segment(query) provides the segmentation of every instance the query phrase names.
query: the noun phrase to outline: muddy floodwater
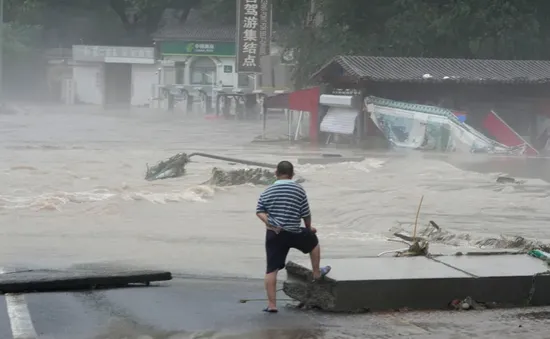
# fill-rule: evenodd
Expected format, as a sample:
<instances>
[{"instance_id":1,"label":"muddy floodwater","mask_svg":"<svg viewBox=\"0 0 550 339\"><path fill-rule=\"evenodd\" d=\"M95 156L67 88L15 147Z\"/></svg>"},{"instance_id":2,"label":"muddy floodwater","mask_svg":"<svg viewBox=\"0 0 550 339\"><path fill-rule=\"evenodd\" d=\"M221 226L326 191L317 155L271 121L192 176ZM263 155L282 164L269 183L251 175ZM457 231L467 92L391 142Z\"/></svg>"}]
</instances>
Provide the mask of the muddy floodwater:
<instances>
[{"instance_id":1,"label":"muddy floodwater","mask_svg":"<svg viewBox=\"0 0 550 339\"><path fill-rule=\"evenodd\" d=\"M214 160L198 158L188 166L188 174L181 178L150 182L144 180L146 166L180 152L203 152L271 163L313 156L321 153L362 154L348 150L252 143L252 139L261 133L261 121L239 122L188 117L162 111L134 110L105 111L83 107L70 108L26 106L19 113L0 116L0 265L50 268L100 262L167 269L179 274L202 276L262 278L264 270L263 228L254 214L256 201L264 187L245 185L230 187L211 187L200 184L209 179L213 166L229 169L243 167ZM326 264L333 258L369 256L404 246L386 240L396 230L411 229L420 197L425 196L418 224L424 225L433 220L447 231L458 236L431 245L431 252L448 253L472 249L477 240L517 235L550 243L550 186L546 181L550 168L543 160L513 160L482 155L430 155L413 152L368 152L363 162L325 165L297 165L295 171L307 181L303 184L308 192L315 226L318 230ZM495 182L502 173L526 180L523 185L502 185ZM301 257L295 251L290 259Z\"/></svg>"},{"instance_id":2,"label":"muddy floodwater","mask_svg":"<svg viewBox=\"0 0 550 339\"><path fill-rule=\"evenodd\" d=\"M200 185L209 179L212 167L240 168L220 161L197 158L188 168L188 174L182 178L150 182L144 181L145 167L176 153L198 151L271 163L286 159L292 161L324 152L349 155L351 150L319 150L283 145L254 144L250 141L260 133L261 122L236 122L185 117L166 112L136 111L103 111L91 108L50 108L30 107L17 114L0 116L0 221L2 225L0 241L0 260L5 263L31 263L59 266L80 262L106 261L160 267L193 274L259 277L263 270L263 229L254 215L256 200L263 188L250 185L218 188ZM512 234L550 241L550 185L542 179L530 178L521 186L496 184L498 174L538 167L479 156L464 155L453 157L400 153L369 153L363 162L326 165L297 165L297 172L307 180L304 185L310 196L314 223L320 233L325 257L352 257L372 255L397 246L385 240L392 230L411 227L420 197L425 195L419 223L423 225L432 219L447 231L470 234L474 240ZM441 244L431 250L452 251L457 249ZM455 241L447 245L469 246ZM466 171L468 167L486 172Z\"/></svg>"}]
</instances>

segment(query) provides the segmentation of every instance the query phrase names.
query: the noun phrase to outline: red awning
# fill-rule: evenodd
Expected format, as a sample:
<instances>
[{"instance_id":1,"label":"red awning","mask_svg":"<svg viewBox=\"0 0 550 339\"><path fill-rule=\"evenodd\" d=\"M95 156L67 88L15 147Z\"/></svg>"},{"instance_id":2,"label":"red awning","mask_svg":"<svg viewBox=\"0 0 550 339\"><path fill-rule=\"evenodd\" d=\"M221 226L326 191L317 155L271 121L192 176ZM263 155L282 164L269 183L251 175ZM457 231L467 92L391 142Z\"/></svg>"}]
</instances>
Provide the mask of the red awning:
<instances>
[{"instance_id":1,"label":"red awning","mask_svg":"<svg viewBox=\"0 0 550 339\"><path fill-rule=\"evenodd\" d=\"M320 94L320 87L313 87L306 89L298 90L293 92L280 94L266 98L264 102L266 109L286 109L300 111L305 111L310 113L310 140L316 143L318 139L319 123L318 113Z\"/></svg>"}]
</instances>

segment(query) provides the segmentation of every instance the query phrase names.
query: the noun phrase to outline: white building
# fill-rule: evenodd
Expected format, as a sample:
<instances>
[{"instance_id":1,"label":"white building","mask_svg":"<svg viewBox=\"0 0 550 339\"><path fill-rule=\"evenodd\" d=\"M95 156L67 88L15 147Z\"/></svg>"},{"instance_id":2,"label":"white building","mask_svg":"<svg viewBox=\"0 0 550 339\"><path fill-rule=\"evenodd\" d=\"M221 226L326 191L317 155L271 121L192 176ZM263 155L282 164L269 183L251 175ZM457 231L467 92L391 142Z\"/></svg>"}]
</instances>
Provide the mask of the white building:
<instances>
[{"instance_id":1,"label":"white building","mask_svg":"<svg viewBox=\"0 0 550 339\"><path fill-rule=\"evenodd\" d=\"M164 85L182 85L187 88L201 88L208 93L212 87L219 88L225 88L231 90L235 88L246 89L253 89L255 80L251 75L236 73L236 25L221 25L203 18L199 11L192 10L184 24L174 23L167 24L153 36L160 58L171 63L163 65L162 80ZM272 43L272 55L264 56L261 60L262 72L258 77L256 84L258 88L268 92L276 90L288 90L291 86L291 71L290 66L283 63L280 49Z\"/></svg>"},{"instance_id":2,"label":"white building","mask_svg":"<svg viewBox=\"0 0 550 339\"><path fill-rule=\"evenodd\" d=\"M154 94L153 87L159 83L159 67L156 62L154 48L150 47L102 46L74 45L72 54L73 64L73 81L72 88L74 103L79 103L109 106L142 106L149 105Z\"/></svg>"}]
</instances>

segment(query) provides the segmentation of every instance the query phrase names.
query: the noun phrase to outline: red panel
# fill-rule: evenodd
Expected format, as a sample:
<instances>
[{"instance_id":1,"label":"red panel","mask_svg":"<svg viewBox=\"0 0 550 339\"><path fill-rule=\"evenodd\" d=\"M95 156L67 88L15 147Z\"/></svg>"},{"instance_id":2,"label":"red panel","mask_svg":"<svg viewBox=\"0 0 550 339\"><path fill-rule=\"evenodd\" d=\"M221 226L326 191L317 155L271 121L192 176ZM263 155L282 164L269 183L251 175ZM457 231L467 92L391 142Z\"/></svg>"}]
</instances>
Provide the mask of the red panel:
<instances>
[{"instance_id":1,"label":"red panel","mask_svg":"<svg viewBox=\"0 0 550 339\"><path fill-rule=\"evenodd\" d=\"M319 119L318 112L320 96L320 87L312 87L314 88L305 89L292 92L289 97L289 107L291 110L304 111L310 112L310 131L309 136L312 143L318 143L319 125Z\"/></svg>"},{"instance_id":2,"label":"red panel","mask_svg":"<svg viewBox=\"0 0 550 339\"><path fill-rule=\"evenodd\" d=\"M495 113L491 111L487 116L483 122L483 127L500 143L510 147L513 147L525 144L527 144L527 146L525 154L530 155L537 155L538 151L535 149L525 140L518 134Z\"/></svg>"}]
</instances>

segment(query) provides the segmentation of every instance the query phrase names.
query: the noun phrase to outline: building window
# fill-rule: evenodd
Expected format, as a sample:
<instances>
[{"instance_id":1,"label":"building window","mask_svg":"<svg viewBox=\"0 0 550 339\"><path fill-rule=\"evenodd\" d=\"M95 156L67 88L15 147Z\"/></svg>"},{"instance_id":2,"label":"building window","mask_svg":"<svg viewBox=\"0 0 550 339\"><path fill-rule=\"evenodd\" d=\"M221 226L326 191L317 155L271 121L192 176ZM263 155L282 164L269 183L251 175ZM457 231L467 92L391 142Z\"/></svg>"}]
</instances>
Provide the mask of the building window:
<instances>
[{"instance_id":1,"label":"building window","mask_svg":"<svg viewBox=\"0 0 550 339\"><path fill-rule=\"evenodd\" d=\"M253 88L255 79L254 76L258 77L257 78L258 89L262 87L262 75L260 74L255 74L257 75L251 74L244 74L240 73L238 77L238 87L243 88Z\"/></svg>"},{"instance_id":2,"label":"building window","mask_svg":"<svg viewBox=\"0 0 550 339\"><path fill-rule=\"evenodd\" d=\"M196 85L212 85L216 83L216 64L208 57L199 57L192 62L190 66L191 76L191 84Z\"/></svg>"},{"instance_id":3,"label":"building window","mask_svg":"<svg viewBox=\"0 0 550 339\"><path fill-rule=\"evenodd\" d=\"M252 81L252 80L249 76L249 74L238 73L238 87L242 88L247 87L249 87Z\"/></svg>"}]
</instances>

